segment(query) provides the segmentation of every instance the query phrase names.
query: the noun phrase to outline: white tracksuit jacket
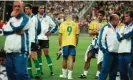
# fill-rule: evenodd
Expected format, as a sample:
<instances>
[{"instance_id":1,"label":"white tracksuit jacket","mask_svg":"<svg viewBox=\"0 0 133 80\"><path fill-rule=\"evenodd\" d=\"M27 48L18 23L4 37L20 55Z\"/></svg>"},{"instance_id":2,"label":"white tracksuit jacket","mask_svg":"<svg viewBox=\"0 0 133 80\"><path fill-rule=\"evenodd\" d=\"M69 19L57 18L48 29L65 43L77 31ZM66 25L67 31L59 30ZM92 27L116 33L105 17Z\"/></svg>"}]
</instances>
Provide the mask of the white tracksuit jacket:
<instances>
[{"instance_id":1,"label":"white tracksuit jacket","mask_svg":"<svg viewBox=\"0 0 133 80\"><path fill-rule=\"evenodd\" d=\"M98 40L98 44L100 49L104 54L104 50L105 52L106 50L110 52L113 52L118 53L119 45L119 41L117 39L117 32L118 28L117 27L115 28L109 23L105 25L104 25L100 31L99 37Z\"/></svg>"},{"instance_id":2,"label":"white tracksuit jacket","mask_svg":"<svg viewBox=\"0 0 133 80\"><path fill-rule=\"evenodd\" d=\"M7 36L5 41L5 45L4 48L7 54L8 53L20 53L24 52L25 54L25 52L29 53L30 49L30 40L35 40L33 35L32 35L34 32L33 28L31 28L32 25L33 27L32 22L26 14L22 13L21 17L18 19L14 17L11 17L7 24L3 26L2 32L3 30L3 35ZM20 35L16 34L21 31L24 31L24 34Z\"/></svg>"}]
</instances>

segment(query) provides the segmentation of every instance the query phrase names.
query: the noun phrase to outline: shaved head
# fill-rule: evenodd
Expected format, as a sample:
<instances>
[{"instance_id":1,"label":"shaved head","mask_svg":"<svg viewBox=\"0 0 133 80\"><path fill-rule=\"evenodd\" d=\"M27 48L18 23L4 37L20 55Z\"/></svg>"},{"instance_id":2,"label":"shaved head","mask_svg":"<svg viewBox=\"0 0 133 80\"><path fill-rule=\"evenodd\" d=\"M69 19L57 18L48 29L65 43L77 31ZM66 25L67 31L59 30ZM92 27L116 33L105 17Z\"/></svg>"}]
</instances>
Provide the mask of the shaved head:
<instances>
[{"instance_id":1,"label":"shaved head","mask_svg":"<svg viewBox=\"0 0 133 80\"><path fill-rule=\"evenodd\" d=\"M110 17L110 22L113 24L111 25L117 26L119 23L119 16L116 14L112 14Z\"/></svg>"},{"instance_id":2,"label":"shaved head","mask_svg":"<svg viewBox=\"0 0 133 80\"><path fill-rule=\"evenodd\" d=\"M112 14L110 17L110 21L114 20L118 18L119 20L119 16L116 14Z\"/></svg>"}]
</instances>

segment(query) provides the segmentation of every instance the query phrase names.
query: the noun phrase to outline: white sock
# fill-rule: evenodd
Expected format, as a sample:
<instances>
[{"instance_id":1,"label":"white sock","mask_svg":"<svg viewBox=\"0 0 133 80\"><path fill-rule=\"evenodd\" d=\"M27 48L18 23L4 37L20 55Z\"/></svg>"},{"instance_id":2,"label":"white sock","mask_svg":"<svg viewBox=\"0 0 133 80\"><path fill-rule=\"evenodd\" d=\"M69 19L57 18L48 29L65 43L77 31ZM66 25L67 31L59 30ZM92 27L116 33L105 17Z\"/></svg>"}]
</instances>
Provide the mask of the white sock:
<instances>
[{"instance_id":1,"label":"white sock","mask_svg":"<svg viewBox=\"0 0 133 80\"><path fill-rule=\"evenodd\" d=\"M87 76L88 72L88 70L86 71L84 71L83 74Z\"/></svg>"},{"instance_id":2,"label":"white sock","mask_svg":"<svg viewBox=\"0 0 133 80\"><path fill-rule=\"evenodd\" d=\"M97 71L96 76L99 77L100 71Z\"/></svg>"},{"instance_id":3,"label":"white sock","mask_svg":"<svg viewBox=\"0 0 133 80\"><path fill-rule=\"evenodd\" d=\"M62 67L62 70L63 76L67 76L67 69L63 69Z\"/></svg>"},{"instance_id":4,"label":"white sock","mask_svg":"<svg viewBox=\"0 0 133 80\"><path fill-rule=\"evenodd\" d=\"M72 70L68 70L68 78L72 78Z\"/></svg>"}]
</instances>

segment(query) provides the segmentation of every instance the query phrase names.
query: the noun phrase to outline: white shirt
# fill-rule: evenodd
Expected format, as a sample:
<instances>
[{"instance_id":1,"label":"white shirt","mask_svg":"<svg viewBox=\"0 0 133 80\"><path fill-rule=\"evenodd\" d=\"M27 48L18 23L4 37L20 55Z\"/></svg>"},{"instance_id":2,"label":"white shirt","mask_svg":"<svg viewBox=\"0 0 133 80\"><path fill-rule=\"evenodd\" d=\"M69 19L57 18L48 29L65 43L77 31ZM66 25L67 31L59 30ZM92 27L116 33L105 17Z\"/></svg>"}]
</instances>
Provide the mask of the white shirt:
<instances>
[{"instance_id":1,"label":"white shirt","mask_svg":"<svg viewBox=\"0 0 133 80\"><path fill-rule=\"evenodd\" d=\"M55 28L57 27L56 23L53 21L51 17L46 14L45 13L43 17L39 17L39 15L36 15L39 19L41 22L41 33L42 34L38 35L38 39L41 40L48 40L48 36L45 35L49 30L50 32Z\"/></svg>"}]
</instances>

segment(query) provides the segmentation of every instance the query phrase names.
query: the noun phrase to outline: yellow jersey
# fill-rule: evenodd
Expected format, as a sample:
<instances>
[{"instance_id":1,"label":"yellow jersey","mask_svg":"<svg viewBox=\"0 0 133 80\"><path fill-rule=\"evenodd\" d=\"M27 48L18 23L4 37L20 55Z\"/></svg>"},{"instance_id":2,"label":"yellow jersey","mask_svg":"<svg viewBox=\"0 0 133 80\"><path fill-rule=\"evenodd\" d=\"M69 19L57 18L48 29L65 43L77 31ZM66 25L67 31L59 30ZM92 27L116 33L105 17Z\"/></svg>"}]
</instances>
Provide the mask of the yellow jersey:
<instances>
[{"instance_id":1,"label":"yellow jersey","mask_svg":"<svg viewBox=\"0 0 133 80\"><path fill-rule=\"evenodd\" d=\"M67 20L63 22L60 24L59 31L59 33L62 34L62 42L61 47L65 46L72 45L76 47L76 35L80 33L79 32L78 24L71 20Z\"/></svg>"},{"instance_id":2,"label":"yellow jersey","mask_svg":"<svg viewBox=\"0 0 133 80\"><path fill-rule=\"evenodd\" d=\"M97 20L93 20L93 22L92 20L88 29L88 32L95 30L101 31L100 30L106 23L107 25L107 21L105 20L104 20L100 22ZM98 35L93 35L95 36L91 36L94 38Z\"/></svg>"},{"instance_id":3,"label":"yellow jersey","mask_svg":"<svg viewBox=\"0 0 133 80\"><path fill-rule=\"evenodd\" d=\"M121 28L126 24L122 23L119 23L118 26L120 28Z\"/></svg>"}]
</instances>

